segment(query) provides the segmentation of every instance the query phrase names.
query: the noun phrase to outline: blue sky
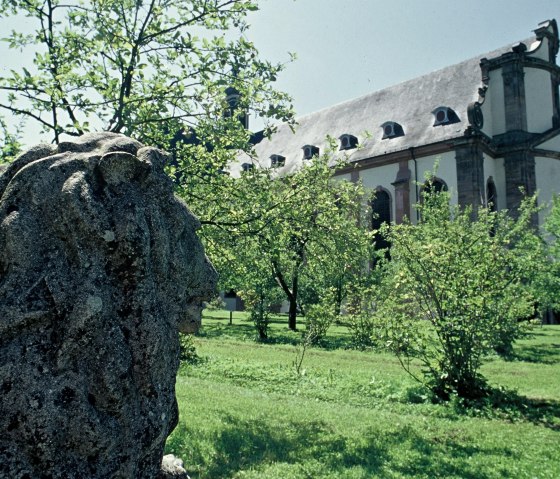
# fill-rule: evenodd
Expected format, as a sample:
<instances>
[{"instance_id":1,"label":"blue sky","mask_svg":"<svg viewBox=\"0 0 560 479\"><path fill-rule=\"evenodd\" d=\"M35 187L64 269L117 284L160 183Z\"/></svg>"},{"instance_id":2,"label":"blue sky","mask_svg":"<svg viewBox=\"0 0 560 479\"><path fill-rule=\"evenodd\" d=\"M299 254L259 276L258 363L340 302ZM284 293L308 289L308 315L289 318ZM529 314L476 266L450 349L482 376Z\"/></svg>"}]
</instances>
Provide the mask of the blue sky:
<instances>
[{"instance_id":1,"label":"blue sky","mask_svg":"<svg viewBox=\"0 0 560 479\"><path fill-rule=\"evenodd\" d=\"M278 87L292 95L297 114L303 115L358 96L372 92L530 37L540 21L556 18L560 23L560 0L283 0L260 0L261 10L249 17L250 29L247 37L254 42L264 58L282 62L290 60L287 52L297 53L297 61L288 65L279 79Z\"/></svg>"},{"instance_id":2,"label":"blue sky","mask_svg":"<svg viewBox=\"0 0 560 479\"><path fill-rule=\"evenodd\" d=\"M540 21L555 18L560 22L560 0L296 0L260 0L260 10L249 15L250 28L246 36L255 43L263 58L280 62L289 62L289 51L297 54L297 60L287 65L276 86L292 95L297 115L303 115L413 78L529 37ZM8 68L20 65L21 58L0 44L0 74ZM258 129L263 125L253 120L252 130ZM26 21L20 17L18 26L25 29ZM6 27L6 21L1 21L0 26Z\"/></svg>"}]
</instances>

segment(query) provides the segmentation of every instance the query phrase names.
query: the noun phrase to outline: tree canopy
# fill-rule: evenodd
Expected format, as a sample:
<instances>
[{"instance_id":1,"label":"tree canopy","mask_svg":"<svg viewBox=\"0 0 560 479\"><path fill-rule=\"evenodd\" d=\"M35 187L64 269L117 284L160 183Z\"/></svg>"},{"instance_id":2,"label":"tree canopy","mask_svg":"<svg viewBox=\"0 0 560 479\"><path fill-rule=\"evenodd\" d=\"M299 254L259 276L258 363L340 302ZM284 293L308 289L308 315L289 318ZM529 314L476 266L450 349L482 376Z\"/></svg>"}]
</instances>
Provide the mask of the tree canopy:
<instances>
[{"instance_id":1,"label":"tree canopy","mask_svg":"<svg viewBox=\"0 0 560 479\"><path fill-rule=\"evenodd\" d=\"M205 237L210 250L215 250L214 258L219 269L224 272L222 279L223 285L241 290L245 296L278 299L278 289L290 306L289 327L295 330L297 314L305 310L306 305L318 303L326 291L332 288L336 291L333 299L340 305L352 278L362 273L367 264L372 238L361 216L365 213L362 203L364 193L360 185L333 179L335 165L331 164L331 155L327 154L306 161L298 172L279 178L272 169L256 169L243 173L239 179L231 179L233 192L230 196L229 213L216 204L215 218L221 218L217 228L210 229Z\"/></svg>"},{"instance_id":2,"label":"tree canopy","mask_svg":"<svg viewBox=\"0 0 560 479\"><path fill-rule=\"evenodd\" d=\"M484 394L485 386L479 371L484 355L494 351L505 353L511 351L511 343L521 334L520 321L533 318L538 300L533 284L545 260L543 243L532 226L532 216L535 212L535 198L528 198L522 206L516 219L511 218L506 211L496 212L481 207L474 215L471 209L449 204L449 192L426 192L420 205L421 221L416 225L406 223L388 228L384 232L391 245L391 260L386 263L383 281L377 294L377 315L388 347L396 353L407 370L415 375L412 359L420 359L427 382L438 397L447 399L452 392L470 399Z\"/></svg>"},{"instance_id":3,"label":"tree canopy","mask_svg":"<svg viewBox=\"0 0 560 479\"><path fill-rule=\"evenodd\" d=\"M243 34L248 27L246 15L258 8L256 0L88 0L66 3L59 0L0 0L0 17L6 19L27 16L32 31L13 30L2 37L12 50L31 52L34 61L0 78L0 109L10 117L34 123L56 143L65 135L79 135L91 129L121 132L151 144L167 147L171 140L193 128L200 142L213 145L214 149L223 146L224 128L230 132L224 143L238 147L247 145L247 133L222 113L232 106L226 102L225 88L234 88L238 95L237 107L243 111L250 110L263 117L285 120L291 117L289 97L272 89L272 85L283 65L261 60L255 47Z\"/></svg>"}]
</instances>

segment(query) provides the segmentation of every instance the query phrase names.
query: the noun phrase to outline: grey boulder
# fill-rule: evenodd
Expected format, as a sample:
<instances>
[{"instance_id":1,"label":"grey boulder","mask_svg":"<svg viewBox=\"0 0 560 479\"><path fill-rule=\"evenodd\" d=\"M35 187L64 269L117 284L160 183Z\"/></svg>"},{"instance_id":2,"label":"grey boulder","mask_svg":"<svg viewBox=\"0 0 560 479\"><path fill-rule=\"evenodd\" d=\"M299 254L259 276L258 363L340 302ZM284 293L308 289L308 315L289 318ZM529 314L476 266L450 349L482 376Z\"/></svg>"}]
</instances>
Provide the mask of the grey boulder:
<instances>
[{"instance_id":1,"label":"grey boulder","mask_svg":"<svg viewBox=\"0 0 560 479\"><path fill-rule=\"evenodd\" d=\"M175 378L179 363L178 330L195 332L200 322L201 305L215 290L216 275L195 232L200 223L173 193L172 183L163 172L167 154L121 135L99 132L57 145L39 145L25 152L9 166L0 170L0 478L20 479L51 478L114 478L133 479L156 478L160 472L165 440L178 421L175 393Z\"/></svg>"}]
</instances>

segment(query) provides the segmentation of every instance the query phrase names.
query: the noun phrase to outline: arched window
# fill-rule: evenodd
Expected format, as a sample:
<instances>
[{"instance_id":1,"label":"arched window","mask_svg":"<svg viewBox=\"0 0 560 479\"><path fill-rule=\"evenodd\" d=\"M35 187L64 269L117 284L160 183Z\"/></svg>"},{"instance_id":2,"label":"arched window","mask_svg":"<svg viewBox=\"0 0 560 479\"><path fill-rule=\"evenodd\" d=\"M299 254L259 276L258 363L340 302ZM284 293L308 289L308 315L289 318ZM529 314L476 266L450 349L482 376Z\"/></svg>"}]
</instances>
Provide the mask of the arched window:
<instances>
[{"instance_id":1,"label":"arched window","mask_svg":"<svg viewBox=\"0 0 560 479\"><path fill-rule=\"evenodd\" d=\"M374 237L375 245L375 249L379 249L388 248L390 245L377 230L385 223L390 223L391 219L391 199L389 194L385 189L378 187L375 192L375 195L371 203L372 215L371 221L372 229L377 231Z\"/></svg>"},{"instance_id":2,"label":"arched window","mask_svg":"<svg viewBox=\"0 0 560 479\"><path fill-rule=\"evenodd\" d=\"M388 139L397 137L404 136L404 132L403 128L400 124L393 121L387 121L380 126L383 130L383 134L382 139Z\"/></svg>"},{"instance_id":3,"label":"arched window","mask_svg":"<svg viewBox=\"0 0 560 479\"><path fill-rule=\"evenodd\" d=\"M422 193L421 197L431 192L435 192L438 193L442 191L448 191L447 185L442 179L435 177L425 182L422 188L421 193Z\"/></svg>"},{"instance_id":4,"label":"arched window","mask_svg":"<svg viewBox=\"0 0 560 479\"><path fill-rule=\"evenodd\" d=\"M441 106L432 111L432 113L434 116L434 122L433 126L447 125L459 122L460 120L455 112L450 108L443 106Z\"/></svg>"},{"instance_id":5,"label":"arched window","mask_svg":"<svg viewBox=\"0 0 560 479\"><path fill-rule=\"evenodd\" d=\"M356 148L358 145L358 138L353 135L349 134L344 134L339 137L340 141L340 150L346 150Z\"/></svg>"},{"instance_id":6,"label":"arched window","mask_svg":"<svg viewBox=\"0 0 560 479\"><path fill-rule=\"evenodd\" d=\"M497 190L494 182L492 177L489 177L486 188L486 196L487 202L486 204L490 211L494 212L498 210L497 201Z\"/></svg>"}]
</instances>

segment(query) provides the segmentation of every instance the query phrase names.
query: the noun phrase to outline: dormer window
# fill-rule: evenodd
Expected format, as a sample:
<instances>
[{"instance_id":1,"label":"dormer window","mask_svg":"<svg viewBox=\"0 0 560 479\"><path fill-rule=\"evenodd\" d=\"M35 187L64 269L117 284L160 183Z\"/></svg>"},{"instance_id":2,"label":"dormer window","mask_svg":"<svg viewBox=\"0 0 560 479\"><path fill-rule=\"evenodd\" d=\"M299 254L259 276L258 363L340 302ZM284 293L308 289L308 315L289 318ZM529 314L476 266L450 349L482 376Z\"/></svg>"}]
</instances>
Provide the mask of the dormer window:
<instances>
[{"instance_id":1,"label":"dormer window","mask_svg":"<svg viewBox=\"0 0 560 479\"><path fill-rule=\"evenodd\" d=\"M358 138L350 134L344 134L339 137L340 141L340 150L346 150L356 148L358 144Z\"/></svg>"},{"instance_id":2,"label":"dormer window","mask_svg":"<svg viewBox=\"0 0 560 479\"><path fill-rule=\"evenodd\" d=\"M439 107L432 111L435 118L433 126L446 125L456 123L460 121L456 113L451 108L445 107Z\"/></svg>"},{"instance_id":3,"label":"dormer window","mask_svg":"<svg viewBox=\"0 0 560 479\"><path fill-rule=\"evenodd\" d=\"M388 121L381 125L383 129L383 135L382 139L388 139L397 137L404 136L404 131L401 125L397 123L392 121Z\"/></svg>"},{"instance_id":4,"label":"dormer window","mask_svg":"<svg viewBox=\"0 0 560 479\"><path fill-rule=\"evenodd\" d=\"M254 165L250 163L243 163L241 166L242 171L244 172L248 172L254 169Z\"/></svg>"},{"instance_id":5,"label":"dormer window","mask_svg":"<svg viewBox=\"0 0 560 479\"><path fill-rule=\"evenodd\" d=\"M271 167L274 168L278 168L284 166L286 158L283 156L275 154L274 154L270 156L271 162Z\"/></svg>"},{"instance_id":6,"label":"dormer window","mask_svg":"<svg viewBox=\"0 0 560 479\"><path fill-rule=\"evenodd\" d=\"M303 158L304 160L308 160L314 157L319 155L319 148L313 145L305 145L303 148Z\"/></svg>"}]
</instances>

